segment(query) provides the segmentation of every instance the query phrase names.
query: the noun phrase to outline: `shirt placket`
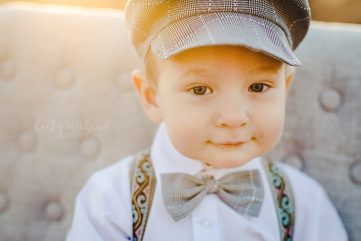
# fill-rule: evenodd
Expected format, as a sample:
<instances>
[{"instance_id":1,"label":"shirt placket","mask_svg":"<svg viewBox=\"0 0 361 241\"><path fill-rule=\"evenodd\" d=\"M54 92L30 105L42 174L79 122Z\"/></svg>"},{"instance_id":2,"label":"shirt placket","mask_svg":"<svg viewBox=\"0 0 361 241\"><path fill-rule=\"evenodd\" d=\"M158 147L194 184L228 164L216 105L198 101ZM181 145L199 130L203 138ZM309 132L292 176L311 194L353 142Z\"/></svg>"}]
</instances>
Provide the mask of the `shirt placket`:
<instances>
[{"instance_id":1,"label":"shirt placket","mask_svg":"<svg viewBox=\"0 0 361 241\"><path fill-rule=\"evenodd\" d=\"M192 213L193 238L194 241L203 241L205 240L220 241L220 230L218 212L217 201L218 203L218 197L214 194L208 194L202 201Z\"/></svg>"}]
</instances>

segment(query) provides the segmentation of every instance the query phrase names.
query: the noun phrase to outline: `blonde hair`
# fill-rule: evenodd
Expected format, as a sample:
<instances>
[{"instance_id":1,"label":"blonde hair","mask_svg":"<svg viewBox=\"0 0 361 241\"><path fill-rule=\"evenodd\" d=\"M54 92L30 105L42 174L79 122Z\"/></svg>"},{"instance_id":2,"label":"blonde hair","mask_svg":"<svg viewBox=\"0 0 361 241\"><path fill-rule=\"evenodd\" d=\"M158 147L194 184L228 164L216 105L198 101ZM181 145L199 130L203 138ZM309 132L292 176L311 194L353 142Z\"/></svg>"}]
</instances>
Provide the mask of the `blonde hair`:
<instances>
[{"instance_id":1,"label":"blonde hair","mask_svg":"<svg viewBox=\"0 0 361 241\"><path fill-rule=\"evenodd\" d=\"M156 61L151 50L148 50L145 56L144 61L145 74L147 79L153 84L156 86L157 86L158 72L156 64Z\"/></svg>"},{"instance_id":2,"label":"blonde hair","mask_svg":"<svg viewBox=\"0 0 361 241\"><path fill-rule=\"evenodd\" d=\"M296 68L293 66L286 64L285 65L285 75L286 77L295 72Z\"/></svg>"}]
</instances>

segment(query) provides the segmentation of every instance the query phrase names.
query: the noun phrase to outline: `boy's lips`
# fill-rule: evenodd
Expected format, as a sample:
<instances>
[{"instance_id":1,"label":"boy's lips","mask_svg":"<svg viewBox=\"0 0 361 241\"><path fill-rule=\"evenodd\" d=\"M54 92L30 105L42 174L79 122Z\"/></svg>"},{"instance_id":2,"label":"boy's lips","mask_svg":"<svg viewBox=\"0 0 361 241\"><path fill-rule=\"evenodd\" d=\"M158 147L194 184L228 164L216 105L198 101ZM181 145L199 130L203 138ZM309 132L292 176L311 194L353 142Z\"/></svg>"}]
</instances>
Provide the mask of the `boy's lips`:
<instances>
[{"instance_id":1,"label":"boy's lips","mask_svg":"<svg viewBox=\"0 0 361 241\"><path fill-rule=\"evenodd\" d=\"M210 143L211 143L218 146L231 147L239 146L249 141L249 139L245 140L240 140L224 141L210 141Z\"/></svg>"}]
</instances>

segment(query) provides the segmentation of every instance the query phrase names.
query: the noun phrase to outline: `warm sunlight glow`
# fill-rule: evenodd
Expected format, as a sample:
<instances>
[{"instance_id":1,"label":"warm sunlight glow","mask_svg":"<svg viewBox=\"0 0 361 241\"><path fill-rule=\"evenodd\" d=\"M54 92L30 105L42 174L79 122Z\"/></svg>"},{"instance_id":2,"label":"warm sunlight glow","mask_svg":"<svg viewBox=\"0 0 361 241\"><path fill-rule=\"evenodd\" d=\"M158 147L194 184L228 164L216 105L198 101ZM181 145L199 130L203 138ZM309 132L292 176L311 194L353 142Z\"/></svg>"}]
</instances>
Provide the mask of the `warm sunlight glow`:
<instances>
[{"instance_id":1,"label":"warm sunlight glow","mask_svg":"<svg viewBox=\"0 0 361 241\"><path fill-rule=\"evenodd\" d=\"M66 5L75 6L89 7L106 8L111 8L120 9L124 8L126 1L127 0L25 0L20 2L28 2L32 3L49 4ZM3 3L16 2L18 1L8 0L0 0L0 4Z\"/></svg>"}]
</instances>

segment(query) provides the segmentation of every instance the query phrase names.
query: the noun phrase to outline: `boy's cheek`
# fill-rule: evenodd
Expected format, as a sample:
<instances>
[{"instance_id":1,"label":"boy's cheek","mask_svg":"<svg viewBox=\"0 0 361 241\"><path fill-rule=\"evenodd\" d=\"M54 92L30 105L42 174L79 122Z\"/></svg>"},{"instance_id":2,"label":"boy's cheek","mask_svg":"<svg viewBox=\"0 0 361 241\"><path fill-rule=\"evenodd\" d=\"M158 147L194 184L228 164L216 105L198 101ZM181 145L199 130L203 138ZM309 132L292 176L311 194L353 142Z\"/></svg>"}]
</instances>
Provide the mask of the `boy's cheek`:
<instances>
[{"instance_id":1,"label":"boy's cheek","mask_svg":"<svg viewBox=\"0 0 361 241\"><path fill-rule=\"evenodd\" d=\"M284 120L284 114L280 111L281 112L276 112L272 115L267 118L268 119L264 119L257 125L258 127L258 140L264 144L262 145L269 146L270 150L277 145L283 132Z\"/></svg>"},{"instance_id":2,"label":"boy's cheek","mask_svg":"<svg viewBox=\"0 0 361 241\"><path fill-rule=\"evenodd\" d=\"M181 127L171 126L167 128L168 130L169 137L171 142L178 151L185 155L189 157L193 157L194 151L196 151L197 150L193 149L199 147L199 136L196 135L195 132L191 131L191 129L182 129Z\"/></svg>"}]
</instances>

